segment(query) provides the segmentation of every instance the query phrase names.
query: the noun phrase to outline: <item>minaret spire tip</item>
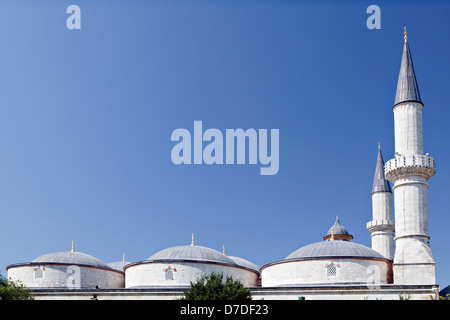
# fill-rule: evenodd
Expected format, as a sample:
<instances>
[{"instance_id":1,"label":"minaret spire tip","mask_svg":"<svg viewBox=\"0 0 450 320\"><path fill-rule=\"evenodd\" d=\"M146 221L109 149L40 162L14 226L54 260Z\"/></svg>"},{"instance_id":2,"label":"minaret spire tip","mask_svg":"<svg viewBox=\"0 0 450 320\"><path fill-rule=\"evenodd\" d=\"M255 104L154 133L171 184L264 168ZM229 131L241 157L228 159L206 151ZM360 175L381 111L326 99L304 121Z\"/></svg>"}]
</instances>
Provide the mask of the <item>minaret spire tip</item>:
<instances>
[{"instance_id":1,"label":"minaret spire tip","mask_svg":"<svg viewBox=\"0 0 450 320\"><path fill-rule=\"evenodd\" d=\"M406 26L404 26L404 39L406 43L408 38L407 36L407 33Z\"/></svg>"}]
</instances>

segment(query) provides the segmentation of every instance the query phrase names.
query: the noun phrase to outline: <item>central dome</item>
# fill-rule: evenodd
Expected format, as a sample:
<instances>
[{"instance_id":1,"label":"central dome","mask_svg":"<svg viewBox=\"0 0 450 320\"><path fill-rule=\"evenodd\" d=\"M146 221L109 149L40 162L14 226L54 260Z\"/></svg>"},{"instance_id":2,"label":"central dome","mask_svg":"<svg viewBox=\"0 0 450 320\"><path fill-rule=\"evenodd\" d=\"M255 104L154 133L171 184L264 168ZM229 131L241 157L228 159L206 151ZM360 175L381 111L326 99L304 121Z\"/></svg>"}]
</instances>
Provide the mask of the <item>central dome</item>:
<instances>
[{"instance_id":1,"label":"central dome","mask_svg":"<svg viewBox=\"0 0 450 320\"><path fill-rule=\"evenodd\" d=\"M181 261L179 260L192 261L201 261L217 263L231 265L237 265L233 260L216 250L209 248L201 246L193 245L185 245L183 246L177 246L165 249L156 253L149 257L146 261L174 260Z\"/></svg>"}]
</instances>

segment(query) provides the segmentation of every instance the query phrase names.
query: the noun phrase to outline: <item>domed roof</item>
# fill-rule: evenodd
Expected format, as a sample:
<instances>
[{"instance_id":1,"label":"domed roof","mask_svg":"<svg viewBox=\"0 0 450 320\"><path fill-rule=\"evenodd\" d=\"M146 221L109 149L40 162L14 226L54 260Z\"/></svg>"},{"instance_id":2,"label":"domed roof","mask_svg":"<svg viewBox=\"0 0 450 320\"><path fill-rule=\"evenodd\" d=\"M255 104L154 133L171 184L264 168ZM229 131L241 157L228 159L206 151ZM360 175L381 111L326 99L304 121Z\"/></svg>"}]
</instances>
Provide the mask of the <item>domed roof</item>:
<instances>
[{"instance_id":1,"label":"domed roof","mask_svg":"<svg viewBox=\"0 0 450 320\"><path fill-rule=\"evenodd\" d=\"M185 245L183 246L177 246L165 249L158 252L149 257L146 261L169 260L187 260L202 261L225 264L233 265L237 264L233 260L216 250L209 248L201 246L195 245Z\"/></svg>"},{"instance_id":2,"label":"domed roof","mask_svg":"<svg viewBox=\"0 0 450 320\"><path fill-rule=\"evenodd\" d=\"M132 262L129 262L125 261L125 253L123 253L123 257L122 261L119 261L108 263L108 267L109 266L113 269L123 272L124 272L124 267Z\"/></svg>"},{"instance_id":3,"label":"domed roof","mask_svg":"<svg viewBox=\"0 0 450 320\"><path fill-rule=\"evenodd\" d=\"M260 272L260 268L255 264L249 261L242 258L231 256L227 256L231 259L239 266L256 271L259 273Z\"/></svg>"},{"instance_id":4,"label":"domed roof","mask_svg":"<svg viewBox=\"0 0 450 320\"><path fill-rule=\"evenodd\" d=\"M338 216L336 216L336 218L335 222L330 228L327 233L327 235L323 237L325 241L326 240L331 239L331 238L336 239L349 241L350 240L354 238L340 222L338 218Z\"/></svg>"},{"instance_id":5,"label":"domed roof","mask_svg":"<svg viewBox=\"0 0 450 320\"><path fill-rule=\"evenodd\" d=\"M111 267L111 268L119 271L124 272L124 267L132 262L120 261L116 261L118 262L114 262L108 263L108 266Z\"/></svg>"},{"instance_id":6,"label":"domed roof","mask_svg":"<svg viewBox=\"0 0 450 320\"><path fill-rule=\"evenodd\" d=\"M62 252L57 252L45 254L33 260L32 263L39 263L44 264L48 263L53 264L65 264L86 266L107 269L112 269L109 266L100 260L94 257L80 252L70 251L66 251Z\"/></svg>"},{"instance_id":7,"label":"domed roof","mask_svg":"<svg viewBox=\"0 0 450 320\"><path fill-rule=\"evenodd\" d=\"M309 259L330 257L335 258L339 257L352 258L365 258L386 259L383 255L363 245L347 241L334 240L330 241L325 241L313 243L305 246L295 251L286 257L285 260L302 259Z\"/></svg>"}]
</instances>

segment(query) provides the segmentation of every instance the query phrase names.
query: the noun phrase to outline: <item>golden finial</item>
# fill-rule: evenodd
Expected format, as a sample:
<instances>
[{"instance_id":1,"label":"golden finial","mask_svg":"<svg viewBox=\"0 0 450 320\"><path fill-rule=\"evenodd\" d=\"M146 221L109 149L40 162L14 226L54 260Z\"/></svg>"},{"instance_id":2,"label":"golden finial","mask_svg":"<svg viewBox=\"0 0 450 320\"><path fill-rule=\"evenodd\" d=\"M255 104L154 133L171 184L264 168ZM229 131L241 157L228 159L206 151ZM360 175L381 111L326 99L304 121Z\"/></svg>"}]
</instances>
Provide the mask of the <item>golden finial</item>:
<instances>
[{"instance_id":1,"label":"golden finial","mask_svg":"<svg viewBox=\"0 0 450 320\"><path fill-rule=\"evenodd\" d=\"M408 38L407 36L406 25L404 28L404 39L406 43Z\"/></svg>"},{"instance_id":2,"label":"golden finial","mask_svg":"<svg viewBox=\"0 0 450 320\"><path fill-rule=\"evenodd\" d=\"M72 252L76 251L74 249L74 240L72 240L72 245L71 252Z\"/></svg>"},{"instance_id":3,"label":"golden finial","mask_svg":"<svg viewBox=\"0 0 450 320\"><path fill-rule=\"evenodd\" d=\"M194 233L192 233L192 239L191 246L194 246Z\"/></svg>"},{"instance_id":4,"label":"golden finial","mask_svg":"<svg viewBox=\"0 0 450 320\"><path fill-rule=\"evenodd\" d=\"M378 147L379 151L381 149L380 145L380 142L378 142Z\"/></svg>"},{"instance_id":5,"label":"golden finial","mask_svg":"<svg viewBox=\"0 0 450 320\"><path fill-rule=\"evenodd\" d=\"M223 247L223 254L226 255L225 246L224 244Z\"/></svg>"},{"instance_id":6,"label":"golden finial","mask_svg":"<svg viewBox=\"0 0 450 320\"><path fill-rule=\"evenodd\" d=\"M334 227L333 229L332 227L330 240L333 241L334 239Z\"/></svg>"},{"instance_id":7,"label":"golden finial","mask_svg":"<svg viewBox=\"0 0 450 320\"><path fill-rule=\"evenodd\" d=\"M126 262L125 257L125 253L123 253L123 262Z\"/></svg>"}]
</instances>

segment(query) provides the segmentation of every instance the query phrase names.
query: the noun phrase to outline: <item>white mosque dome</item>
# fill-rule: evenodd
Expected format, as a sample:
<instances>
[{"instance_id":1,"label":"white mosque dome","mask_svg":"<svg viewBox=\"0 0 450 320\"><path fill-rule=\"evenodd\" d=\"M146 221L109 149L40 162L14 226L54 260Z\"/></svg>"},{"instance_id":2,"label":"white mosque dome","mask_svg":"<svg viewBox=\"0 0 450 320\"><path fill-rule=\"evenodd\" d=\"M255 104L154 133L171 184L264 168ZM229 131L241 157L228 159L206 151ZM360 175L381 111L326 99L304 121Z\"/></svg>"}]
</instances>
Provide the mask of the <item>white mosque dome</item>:
<instances>
[{"instance_id":1,"label":"white mosque dome","mask_svg":"<svg viewBox=\"0 0 450 320\"><path fill-rule=\"evenodd\" d=\"M96 258L92 256L79 252L73 251L66 251L62 252L57 252L45 254L40 256L32 261L32 263L39 264L53 264L72 265L92 267L99 268L108 269L112 269L107 264Z\"/></svg>"},{"instance_id":2,"label":"white mosque dome","mask_svg":"<svg viewBox=\"0 0 450 320\"><path fill-rule=\"evenodd\" d=\"M379 253L363 245L347 241L341 241L337 240L335 241L323 241L310 244L300 248L287 256L285 260L311 259L320 258L362 258L387 259Z\"/></svg>"},{"instance_id":3,"label":"white mosque dome","mask_svg":"<svg viewBox=\"0 0 450 320\"><path fill-rule=\"evenodd\" d=\"M255 264L249 261L239 257L232 256L228 256L228 258L232 259L237 265L242 267L256 271L259 273L260 267Z\"/></svg>"},{"instance_id":4,"label":"white mosque dome","mask_svg":"<svg viewBox=\"0 0 450 320\"><path fill-rule=\"evenodd\" d=\"M122 261L117 261L109 263L108 262L108 266L115 270L122 272L124 272L125 266L126 266L132 262L127 262L125 259L125 253L123 253L123 257Z\"/></svg>"},{"instance_id":5,"label":"white mosque dome","mask_svg":"<svg viewBox=\"0 0 450 320\"><path fill-rule=\"evenodd\" d=\"M124 273L114 269L102 261L90 255L75 251L72 243L72 251L67 251L55 252L42 255L31 261L7 266L8 277L14 280L19 280L26 286L30 288L124 288Z\"/></svg>"},{"instance_id":6,"label":"white mosque dome","mask_svg":"<svg viewBox=\"0 0 450 320\"><path fill-rule=\"evenodd\" d=\"M350 242L353 237L340 223L337 217L336 222L324 237L324 241L313 243L302 247L288 255L285 259L267 264L261 268L262 286L286 286L307 285L356 284L367 283L372 280L373 271L378 275L380 279L376 279L377 283L390 283L392 275L392 261L388 259L381 254L361 244Z\"/></svg>"},{"instance_id":7,"label":"white mosque dome","mask_svg":"<svg viewBox=\"0 0 450 320\"><path fill-rule=\"evenodd\" d=\"M259 268L250 265L250 262L229 257L219 251L203 246L194 245L194 239L190 245L184 245L172 247L162 250L152 255L146 260L129 264L125 268L125 288L140 287L155 287L166 286L170 287L183 286L189 286L191 282L195 282L202 276L213 272L218 273L223 273L224 278L230 276L235 280L239 280L246 286L257 286L259 278Z\"/></svg>"},{"instance_id":8,"label":"white mosque dome","mask_svg":"<svg viewBox=\"0 0 450 320\"><path fill-rule=\"evenodd\" d=\"M177 246L165 249L158 252L149 257L147 261L200 261L230 265L236 264L234 260L216 250L209 248L201 246L195 245L187 245L183 246Z\"/></svg>"}]
</instances>

